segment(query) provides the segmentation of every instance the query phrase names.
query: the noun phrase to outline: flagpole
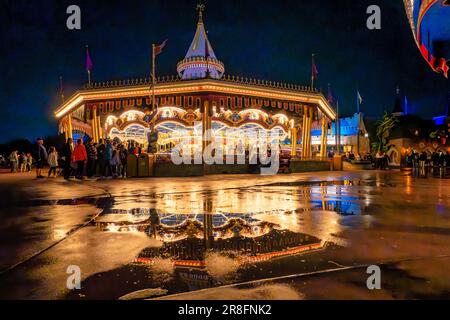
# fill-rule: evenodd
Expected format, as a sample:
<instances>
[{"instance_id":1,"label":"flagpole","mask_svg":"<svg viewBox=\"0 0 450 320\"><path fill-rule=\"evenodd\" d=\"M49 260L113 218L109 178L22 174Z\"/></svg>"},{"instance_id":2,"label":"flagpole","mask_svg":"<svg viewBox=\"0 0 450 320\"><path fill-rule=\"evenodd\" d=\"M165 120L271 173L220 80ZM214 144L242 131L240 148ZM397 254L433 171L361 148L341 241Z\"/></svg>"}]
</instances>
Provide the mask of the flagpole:
<instances>
[{"instance_id":1,"label":"flagpole","mask_svg":"<svg viewBox=\"0 0 450 320\"><path fill-rule=\"evenodd\" d=\"M336 120L336 130L337 150L337 154L339 155L341 154L340 149L341 151L340 131L340 126L339 109L339 102L337 99L336 106L336 111L337 115Z\"/></svg>"},{"instance_id":2,"label":"flagpole","mask_svg":"<svg viewBox=\"0 0 450 320\"><path fill-rule=\"evenodd\" d=\"M62 103L66 102L65 101L65 97L63 91L63 80L62 76L59 77L60 83L60 92Z\"/></svg>"},{"instance_id":3,"label":"flagpole","mask_svg":"<svg viewBox=\"0 0 450 320\"><path fill-rule=\"evenodd\" d=\"M311 69L312 73L311 74L311 88L313 91L314 87L314 56L316 55L312 54L312 63L311 67L312 65Z\"/></svg>"},{"instance_id":4,"label":"flagpole","mask_svg":"<svg viewBox=\"0 0 450 320\"><path fill-rule=\"evenodd\" d=\"M152 44L152 111L156 110L155 109L155 87L156 83L155 68L156 70L155 63L155 44Z\"/></svg>"},{"instance_id":5,"label":"flagpole","mask_svg":"<svg viewBox=\"0 0 450 320\"><path fill-rule=\"evenodd\" d=\"M361 134L360 125L361 120L360 105L360 94L358 89L357 91L357 96L356 94L357 104L357 113L358 117L357 135L357 157L360 153L360 132Z\"/></svg>"},{"instance_id":6,"label":"flagpole","mask_svg":"<svg viewBox=\"0 0 450 320\"><path fill-rule=\"evenodd\" d=\"M87 69L88 77L88 85L90 88L91 84L91 72L89 68ZM89 48L87 44L86 47L87 56L89 56Z\"/></svg>"},{"instance_id":7,"label":"flagpole","mask_svg":"<svg viewBox=\"0 0 450 320\"><path fill-rule=\"evenodd\" d=\"M357 91L357 96L356 94L357 104L357 112L359 115L360 111L360 100L359 98L360 94L358 90Z\"/></svg>"}]
</instances>

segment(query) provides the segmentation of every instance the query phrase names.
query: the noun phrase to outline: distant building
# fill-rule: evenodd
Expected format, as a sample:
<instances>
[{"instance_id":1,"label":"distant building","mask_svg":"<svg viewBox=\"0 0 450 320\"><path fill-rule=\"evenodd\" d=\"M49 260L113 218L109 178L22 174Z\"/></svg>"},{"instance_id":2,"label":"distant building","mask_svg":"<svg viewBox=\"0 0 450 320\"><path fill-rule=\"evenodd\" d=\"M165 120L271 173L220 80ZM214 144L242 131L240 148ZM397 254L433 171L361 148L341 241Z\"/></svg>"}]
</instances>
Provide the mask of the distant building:
<instances>
[{"instance_id":1,"label":"distant building","mask_svg":"<svg viewBox=\"0 0 450 320\"><path fill-rule=\"evenodd\" d=\"M400 166L405 156L413 150L420 153L423 152L431 153L441 151L450 151L450 145L448 139L450 131L450 123L447 109L447 115L436 117L431 120L422 119L418 116L404 113L398 89L392 113L398 120L397 124L390 134L389 143L390 147L387 153L390 158L390 164L393 166Z\"/></svg>"},{"instance_id":2,"label":"distant building","mask_svg":"<svg viewBox=\"0 0 450 320\"><path fill-rule=\"evenodd\" d=\"M402 108L400 98L400 90L397 86L396 95L396 97L394 106L392 111L392 115L396 117L400 117L405 115L404 109Z\"/></svg>"},{"instance_id":3,"label":"distant building","mask_svg":"<svg viewBox=\"0 0 450 320\"><path fill-rule=\"evenodd\" d=\"M351 117L340 118L341 149L344 153L351 152L357 155L358 153L362 155L370 152L370 142L369 135L364 122L364 113L356 113ZM328 143L328 150L336 151L336 127L335 122L333 122L327 139ZM318 152L318 148L321 140L321 128L317 127L312 129L312 144L315 151Z\"/></svg>"}]
</instances>

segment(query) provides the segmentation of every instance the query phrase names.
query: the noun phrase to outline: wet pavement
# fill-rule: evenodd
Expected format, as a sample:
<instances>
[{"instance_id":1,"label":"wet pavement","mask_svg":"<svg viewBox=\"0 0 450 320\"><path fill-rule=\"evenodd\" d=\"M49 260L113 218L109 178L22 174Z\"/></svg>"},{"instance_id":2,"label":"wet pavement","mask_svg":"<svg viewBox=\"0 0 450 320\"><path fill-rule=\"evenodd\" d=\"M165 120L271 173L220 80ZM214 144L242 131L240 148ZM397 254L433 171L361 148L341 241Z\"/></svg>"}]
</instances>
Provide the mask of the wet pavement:
<instances>
[{"instance_id":1,"label":"wet pavement","mask_svg":"<svg viewBox=\"0 0 450 320\"><path fill-rule=\"evenodd\" d=\"M445 173L433 173L418 177L408 172L355 171L351 172L329 172L271 176L240 175L212 176L197 178L166 178L68 182L58 179L36 181L30 176L0 174L0 190L3 196L0 201L0 299L113 299L150 298L164 294L169 299L406 299L450 298L450 277L446 271L450 269L450 180ZM382 290L368 290L366 267L372 264L379 265L382 271ZM81 290L66 290L68 266L80 266L82 280Z\"/></svg>"}]
</instances>

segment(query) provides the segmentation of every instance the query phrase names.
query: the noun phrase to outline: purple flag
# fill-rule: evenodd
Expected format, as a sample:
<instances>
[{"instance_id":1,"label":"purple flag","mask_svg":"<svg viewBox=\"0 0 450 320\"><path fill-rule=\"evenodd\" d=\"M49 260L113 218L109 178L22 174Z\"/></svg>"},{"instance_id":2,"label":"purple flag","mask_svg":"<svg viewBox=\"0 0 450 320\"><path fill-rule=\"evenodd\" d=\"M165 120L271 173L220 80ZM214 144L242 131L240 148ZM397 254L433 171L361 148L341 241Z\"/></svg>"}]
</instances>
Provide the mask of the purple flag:
<instances>
[{"instance_id":1,"label":"purple flag","mask_svg":"<svg viewBox=\"0 0 450 320\"><path fill-rule=\"evenodd\" d=\"M92 60L90 56L88 47L86 47L86 69L89 73L93 68L93 64Z\"/></svg>"},{"instance_id":2,"label":"purple flag","mask_svg":"<svg viewBox=\"0 0 450 320\"><path fill-rule=\"evenodd\" d=\"M330 84L328 86L328 94L327 99L330 104L334 104L334 99Z\"/></svg>"},{"instance_id":3,"label":"purple flag","mask_svg":"<svg viewBox=\"0 0 450 320\"><path fill-rule=\"evenodd\" d=\"M314 55L312 55L312 79L314 80L318 80L319 73L317 68L317 64L316 66Z\"/></svg>"}]
</instances>

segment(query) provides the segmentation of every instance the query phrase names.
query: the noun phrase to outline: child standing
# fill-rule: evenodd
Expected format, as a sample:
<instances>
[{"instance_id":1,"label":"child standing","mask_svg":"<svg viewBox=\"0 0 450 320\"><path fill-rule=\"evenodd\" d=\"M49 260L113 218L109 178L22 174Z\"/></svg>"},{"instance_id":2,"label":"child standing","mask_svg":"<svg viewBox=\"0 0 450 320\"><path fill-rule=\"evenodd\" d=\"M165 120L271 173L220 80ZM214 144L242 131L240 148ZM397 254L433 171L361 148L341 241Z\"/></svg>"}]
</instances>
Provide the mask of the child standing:
<instances>
[{"instance_id":1,"label":"child standing","mask_svg":"<svg viewBox=\"0 0 450 320\"><path fill-rule=\"evenodd\" d=\"M57 173L56 171L58 166L58 154L55 148L56 147L51 147L49 151L48 159L48 163L50 167L50 169L48 173L48 177L50 177L52 174L53 172L53 177L56 177Z\"/></svg>"},{"instance_id":2,"label":"child standing","mask_svg":"<svg viewBox=\"0 0 450 320\"><path fill-rule=\"evenodd\" d=\"M113 150L112 157L110 161L110 163L112 170L113 178L117 178L118 174L118 169L120 162L120 158L119 153L117 150Z\"/></svg>"}]
</instances>

